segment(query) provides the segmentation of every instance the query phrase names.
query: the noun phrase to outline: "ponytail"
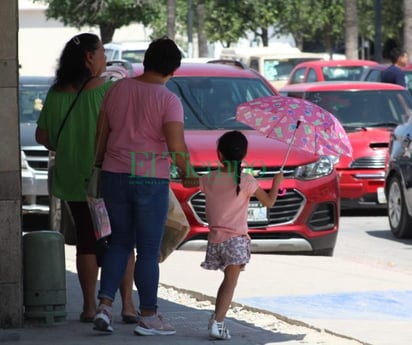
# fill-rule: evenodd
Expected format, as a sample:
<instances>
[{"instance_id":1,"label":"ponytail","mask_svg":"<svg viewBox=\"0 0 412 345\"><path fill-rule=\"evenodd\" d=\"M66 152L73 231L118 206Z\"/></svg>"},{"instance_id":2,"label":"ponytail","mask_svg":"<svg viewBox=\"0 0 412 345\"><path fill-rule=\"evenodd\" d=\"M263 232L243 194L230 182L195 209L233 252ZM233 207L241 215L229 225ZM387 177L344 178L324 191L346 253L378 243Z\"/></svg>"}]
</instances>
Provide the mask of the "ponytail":
<instances>
[{"instance_id":1,"label":"ponytail","mask_svg":"<svg viewBox=\"0 0 412 345\"><path fill-rule=\"evenodd\" d=\"M239 195L240 189L241 175L242 169L241 165L241 161L234 161L234 165L235 169L234 174L235 174L234 176L236 179L236 195Z\"/></svg>"}]
</instances>

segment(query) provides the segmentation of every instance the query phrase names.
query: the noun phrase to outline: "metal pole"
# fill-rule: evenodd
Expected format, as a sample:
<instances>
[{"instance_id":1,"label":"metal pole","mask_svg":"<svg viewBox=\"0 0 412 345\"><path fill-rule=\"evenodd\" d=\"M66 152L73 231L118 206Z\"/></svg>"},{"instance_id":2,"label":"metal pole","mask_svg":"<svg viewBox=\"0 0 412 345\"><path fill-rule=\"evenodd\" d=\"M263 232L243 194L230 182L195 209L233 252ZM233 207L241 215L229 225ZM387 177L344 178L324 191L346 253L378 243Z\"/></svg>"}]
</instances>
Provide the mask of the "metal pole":
<instances>
[{"instance_id":1,"label":"metal pole","mask_svg":"<svg viewBox=\"0 0 412 345\"><path fill-rule=\"evenodd\" d=\"M374 53L375 61L379 62L380 64L382 61L382 54L381 33L381 0L376 0L374 1L375 23L375 36Z\"/></svg>"},{"instance_id":2,"label":"metal pole","mask_svg":"<svg viewBox=\"0 0 412 345\"><path fill-rule=\"evenodd\" d=\"M187 8L188 6L187 13L187 21L188 21L187 25L188 45L188 58L192 58L193 56L193 17L192 4L192 0L187 0Z\"/></svg>"}]
</instances>

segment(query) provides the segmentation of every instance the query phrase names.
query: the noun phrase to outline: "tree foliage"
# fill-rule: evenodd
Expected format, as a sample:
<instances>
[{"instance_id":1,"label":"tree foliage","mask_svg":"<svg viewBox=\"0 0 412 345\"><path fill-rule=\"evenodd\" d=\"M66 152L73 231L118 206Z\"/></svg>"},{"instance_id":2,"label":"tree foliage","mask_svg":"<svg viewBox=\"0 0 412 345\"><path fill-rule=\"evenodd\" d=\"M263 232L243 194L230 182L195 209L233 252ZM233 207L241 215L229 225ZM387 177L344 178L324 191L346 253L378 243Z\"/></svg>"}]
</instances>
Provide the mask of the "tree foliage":
<instances>
[{"instance_id":1,"label":"tree foliage","mask_svg":"<svg viewBox=\"0 0 412 345\"><path fill-rule=\"evenodd\" d=\"M78 28L85 26L99 26L103 43L111 41L115 29L128 25L133 22L141 22L144 16L145 10L151 1L149 0L32 0L36 2L48 3L48 7L46 14L47 18L53 18L62 21L67 26L72 26Z\"/></svg>"},{"instance_id":2,"label":"tree foliage","mask_svg":"<svg viewBox=\"0 0 412 345\"><path fill-rule=\"evenodd\" d=\"M282 34L292 34L299 48L303 48L307 42L315 42L329 52L344 44L345 38L345 0L190 0L193 7L193 30L198 32L204 41L206 37L208 42L221 42L225 47L235 43L240 39L254 34L252 39L261 41L266 46L271 37ZM64 24L79 28L83 26L99 26L103 43L110 41L116 29L134 22L139 22L153 30L151 38L160 37L168 32L167 26L168 20L168 0L32 0L36 2L48 3L49 7L46 13L47 17L61 20ZM382 8L382 42L386 42L386 46L396 44L402 46L403 32L402 4L404 0L381 0ZM359 35L364 41L374 42L375 30L375 0L357 0L358 12L358 27ZM175 30L178 43L186 48L188 0L176 0L176 17ZM202 13L202 18L195 17L197 13ZM202 11L195 11L201 5Z\"/></svg>"}]
</instances>

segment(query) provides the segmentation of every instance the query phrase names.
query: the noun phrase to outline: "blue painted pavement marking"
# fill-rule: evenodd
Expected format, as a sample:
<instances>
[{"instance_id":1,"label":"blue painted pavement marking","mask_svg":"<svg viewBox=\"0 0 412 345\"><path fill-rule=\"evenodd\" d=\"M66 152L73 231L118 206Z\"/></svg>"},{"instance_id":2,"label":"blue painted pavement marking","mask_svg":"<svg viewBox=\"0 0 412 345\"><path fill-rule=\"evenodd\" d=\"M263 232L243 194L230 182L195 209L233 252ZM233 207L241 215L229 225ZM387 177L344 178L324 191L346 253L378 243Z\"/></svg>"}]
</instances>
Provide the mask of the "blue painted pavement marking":
<instances>
[{"instance_id":1,"label":"blue painted pavement marking","mask_svg":"<svg viewBox=\"0 0 412 345\"><path fill-rule=\"evenodd\" d=\"M292 296L272 296L235 299L237 302L257 308L274 312L292 318L318 318L339 319L350 319L399 320L412 319L412 290L406 291L377 291L355 292Z\"/></svg>"}]
</instances>

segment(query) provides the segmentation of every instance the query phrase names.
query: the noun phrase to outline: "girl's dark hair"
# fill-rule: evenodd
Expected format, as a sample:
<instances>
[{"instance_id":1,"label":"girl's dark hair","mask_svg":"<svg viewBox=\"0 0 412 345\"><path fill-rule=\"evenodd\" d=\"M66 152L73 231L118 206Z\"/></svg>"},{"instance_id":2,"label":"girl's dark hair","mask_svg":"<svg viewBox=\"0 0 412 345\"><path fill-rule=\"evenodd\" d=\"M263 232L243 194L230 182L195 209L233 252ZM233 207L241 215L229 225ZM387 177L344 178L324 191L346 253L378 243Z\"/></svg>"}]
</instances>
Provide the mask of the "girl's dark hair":
<instances>
[{"instance_id":1,"label":"girl's dark hair","mask_svg":"<svg viewBox=\"0 0 412 345\"><path fill-rule=\"evenodd\" d=\"M223 155L224 161L223 163L228 165L230 167L233 163L233 168L234 176L236 179L236 192L238 196L240 189L241 174L242 168L242 161L246 155L248 147L248 143L247 139L244 134L238 131L229 131L222 135L218 140L218 144L217 148L219 152Z\"/></svg>"},{"instance_id":2,"label":"girl's dark hair","mask_svg":"<svg viewBox=\"0 0 412 345\"><path fill-rule=\"evenodd\" d=\"M67 42L60 56L59 63L56 73L55 81L53 86L59 88L69 86L79 87L91 76L91 72L86 65L86 52L93 52L98 49L100 40L97 35L89 33L84 33L75 36Z\"/></svg>"},{"instance_id":3,"label":"girl's dark hair","mask_svg":"<svg viewBox=\"0 0 412 345\"><path fill-rule=\"evenodd\" d=\"M182 55L181 52L173 40L170 39L166 36L165 36L151 42L148 48L145 53L143 63L144 71L151 71L159 73L163 76L166 76L172 73L179 67L180 67Z\"/></svg>"}]
</instances>

